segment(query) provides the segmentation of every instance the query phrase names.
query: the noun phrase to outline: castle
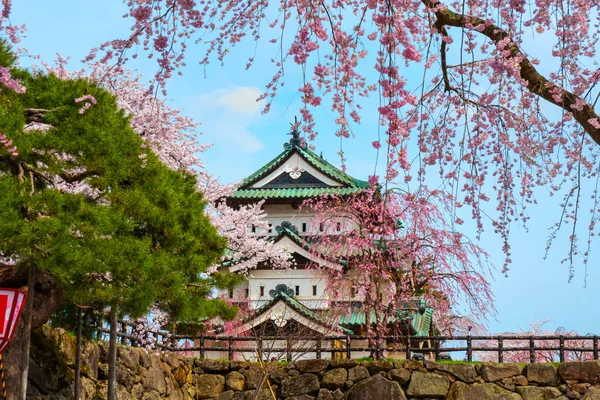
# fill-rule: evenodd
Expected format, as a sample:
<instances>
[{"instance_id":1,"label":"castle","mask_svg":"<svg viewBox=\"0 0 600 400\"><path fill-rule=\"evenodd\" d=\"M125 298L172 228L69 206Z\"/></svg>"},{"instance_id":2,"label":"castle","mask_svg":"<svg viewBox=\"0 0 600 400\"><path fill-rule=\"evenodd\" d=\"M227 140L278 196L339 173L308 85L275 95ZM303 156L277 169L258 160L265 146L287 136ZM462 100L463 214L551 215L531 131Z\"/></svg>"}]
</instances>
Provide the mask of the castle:
<instances>
[{"instance_id":1,"label":"castle","mask_svg":"<svg viewBox=\"0 0 600 400\"><path fill-rule=\"evenodd\" d=\"M244 283L232 289L220 291L219 296L234 303L244 304L246 308L234 330L226 334L236 336L247 336L255 338L280 336L293 337L297 343L301 337L310 346L323 347L323 357L339 356L364 357L365 351L356 352L353 348L366 348L365 340L352 342L352 350L327 353L325 348L350 346L350 337L363 334L367 318L359 296L350 289L335 299L327 292L326 277L328 272L351 273L343 263L328 259L311 248L311 238L323 232L323 227L312 223L314 211L307 207L301 207L304 201L328 194L346 196L356 194L369 188L369 183L349 176L312 151L299 136L299 132L295 129L291 131L292 138L284 146L284 151L241 182L227 199L228 204L233 207L264 201L263 208L267 216L269 230L259 233L256 227L247 227L255 233L267 236L293 256L294 267L284 270L264 265L248 272ZM424 345L417 337L431 335L433 309L426 307L423 301L416 300L410 304L402 304L397 311L395 323L403 325L402 331L409 339L414 349ZM391 351L392 343L386 343L383 348L391 356L402 357L406 351L400 351L396 343L395 350ZM348 340L341 342L326 339L322 344L320 338L346 336ZM222 268L231 272L239 272L235 265L222 264ZM290 346L288 338L287 343L277 343L272 345L280 350ZM208 358L224 358L223 352L213 351ZM338 223L337 229L346 229L346 224ZM313 352L305 358L315 358Z\"/></svg>"}]
</instances>

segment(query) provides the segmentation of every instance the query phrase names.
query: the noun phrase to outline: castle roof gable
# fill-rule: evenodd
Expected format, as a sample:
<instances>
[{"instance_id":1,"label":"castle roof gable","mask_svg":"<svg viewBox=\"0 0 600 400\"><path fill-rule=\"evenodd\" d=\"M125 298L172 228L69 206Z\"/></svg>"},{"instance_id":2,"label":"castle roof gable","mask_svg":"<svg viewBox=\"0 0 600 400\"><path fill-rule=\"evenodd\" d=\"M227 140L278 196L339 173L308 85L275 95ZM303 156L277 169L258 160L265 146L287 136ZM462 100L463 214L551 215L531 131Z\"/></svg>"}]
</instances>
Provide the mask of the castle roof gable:
<instances>
[{"instance_id":1,"label":"castle roof gable","mask_svg":"<svg viewBox=\"0 0 600 400\"><path fill-rule=\"evenodd\" d=\"M352 177L331 164L308 148L305 142L298 138L297 133L293 133L293 137L289 142L284 144L284 151L251 175L246 178L237 186L236 191L228 198L241 200L310 198L326 194L339 194L346 195L361 191L369 188L369 183Z\"/></svg>"}]
</instances>

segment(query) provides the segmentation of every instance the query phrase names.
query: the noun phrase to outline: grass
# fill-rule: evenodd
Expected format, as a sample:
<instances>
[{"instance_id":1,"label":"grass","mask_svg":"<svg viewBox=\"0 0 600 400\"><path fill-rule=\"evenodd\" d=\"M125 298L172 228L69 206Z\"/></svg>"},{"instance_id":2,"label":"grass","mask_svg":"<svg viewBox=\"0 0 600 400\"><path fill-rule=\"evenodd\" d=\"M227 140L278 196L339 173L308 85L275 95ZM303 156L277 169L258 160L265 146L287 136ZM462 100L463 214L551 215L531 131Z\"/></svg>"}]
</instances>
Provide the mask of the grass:
<instances>
[{"instance_id":1,"label":"grass","mask_svg":"<svg viewBox=\"0 0 600 400\"><path fill-rule=\"evenodd\" d=\"M360 357L362 358L355 359L355 361L362 362L373 362L375 361L373 357ZM403 362L403 360L401 360L390 358L382 358L376 361L380 361L399 362Z\"/></svg>"},{"instance_id":2,"label":"grass","mask_svg":"<svg viewBox=\"0 0 600 400\"><path fill-rule=\"evenodd\" d=\"M440 360L436 362L440 364L460 365L463 364L470 364L474 365L479 364L483 364L483 362L479 361L472 361L452 360Z\"/></svg>"}]
</instances>

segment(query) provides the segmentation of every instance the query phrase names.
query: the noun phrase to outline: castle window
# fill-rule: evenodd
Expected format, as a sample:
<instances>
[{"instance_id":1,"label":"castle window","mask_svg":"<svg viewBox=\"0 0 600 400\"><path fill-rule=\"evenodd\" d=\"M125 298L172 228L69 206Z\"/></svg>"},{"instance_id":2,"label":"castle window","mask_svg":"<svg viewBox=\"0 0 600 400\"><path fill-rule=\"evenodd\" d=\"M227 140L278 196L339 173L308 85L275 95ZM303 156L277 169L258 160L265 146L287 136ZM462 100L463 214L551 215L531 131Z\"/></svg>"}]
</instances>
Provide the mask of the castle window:
<instances>
[{"instance_id":1,"label":"castle window","mask_svg":"<svg viewBox=\"0 0 600 400\"><path fill-rule=\"evenodd\" d=\"M231 300L234 296L234 291L231 287L229 290L229 297Z\"/></svg>"},{"instance_id":2,"label":"castle window","mask_svg":"<svg viewBox=\"0 0 600 400\"><path fill-rule=\"evenodd\" d=\"M249 288L246 288L245 291L245 297L248 298L249 298Z\"/></svg>"},{"instance_id":3,"label":"castle window","mask_svg":"<svg viewBox=\"0 0 600 400\"><path fill-rule=\"evenodd\" d=\"M268 225L268 233L272 233L272 225L270 222Z\"/></svg>"},{"instance_id":4,"label":"castle window","mask_svg":"<svg viewBox=\"0 0 600 400\"><path fill-rule=\"evenodd\" d=\"M295 295L298 296L299 296L300 292L300 286L295 286Z\"/></svg>"},{"instance_id":5,"label":"castle window","mask_svg":"<svg viewBox=\"0 0 600 400\"><path fill-rule=\"evenodd\" d=\"M351 298L355 298L356 296L356 289L353 285L350 289L350 296Z\"/></svg>"},{"instance_id":6,"label":"castle window","mask_svg":"<svg viewBox=\"0 0 600 400\"><path fill-rule=\"evenodd\" d=\"M313 285L312 288L313 296L316 296L317 294L317 285Z\"/></svg>"},{"instance_id":7,"label":"castle window","mask_svg":"<svg viewBox=\"0 0 600 400\"><path fill-rule=\"evenodd\" d=\"M324 223L320 223L319 226L319 231L322 232L324 231Z\"/></svg>"},{"instance_id":8,"label":"castle window","mask_svg":"<svg viewBox=\"0 0 600 400\"><path fill-rule=\"evenodd\" d=\"M307 224L306 223L302 223L302 232L306 232L307 228Z\"/></svg>"},{"instance_id":9,"label":"castle window","mask_svg":"<svg viewBox=\"0 0 600 400\"><path fill-rule=\"evenodd\" d=\"M256 227L253 223L252 225L251 230L252 233L256 233Z\"/></svg>"},{"instance_id":10,"label":"castle window","mask_svg":"<svg viewBox=\"0 0 600 400\"><path fill-rule=\"evenodd\" d=\"M336 231L339 232L341 231L341 223L339 222L337 222L336 227Z\"/></svg>"},{"instance_id":11,"label":"castle window","mask_svg":"<svg viewBox=\"0 0 600 400\"><path fill-rule=\"evenodd\" d=\"M264 296L264 291L265 293L264 288L265 290L264 286L260 286L260 296Z\"/></svg>"}]
</instances>

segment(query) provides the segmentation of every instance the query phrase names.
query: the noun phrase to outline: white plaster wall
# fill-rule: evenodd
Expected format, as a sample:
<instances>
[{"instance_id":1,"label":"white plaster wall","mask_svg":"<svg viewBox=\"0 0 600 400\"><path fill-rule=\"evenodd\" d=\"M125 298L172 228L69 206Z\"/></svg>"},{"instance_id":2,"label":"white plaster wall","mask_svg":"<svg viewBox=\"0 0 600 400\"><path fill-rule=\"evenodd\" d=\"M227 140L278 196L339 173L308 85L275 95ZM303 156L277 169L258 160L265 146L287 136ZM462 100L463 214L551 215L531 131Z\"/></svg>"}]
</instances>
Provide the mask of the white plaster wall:
<instances>
[{"instance_id":1,"label":"white plaster wall","mask_svg":"<svg viewBox=\"0 0 600 400\"><path fill-rule=\"evenodd\" d=\"M246 289L250 288L248 282L243 282L243 283L234 288L232 297L229 296L230 294L229 290L225 289L221 289L217 292L219 297L230 299L229 298L237 299L241 301L245 301L247 298L246 293Z\"/></svg>"},{"instance_id":2,"label":"white plaster wall","mask_svg":"<svg viewBox=\"0 0 600 400\"><path fill-rule=\"evenodd\" d=\"M299 286L300 293L297 297L294 293L294 298L311 309L323 309L328 307L329 297L325 291L326 280L321 271L316 270L294 269L291 270L258 270L250 271L247 277L247 281L236 287L233 292L233 298L242 301L250 300L252 305L257 308L271 300L269 293L270 290L275 289L277 285L284 284L295 291L295 287ZM229 298L229 290L223 289L219 291L219 297ZM313 285L317 285L317 295L313 296ZM264 296L260 295L260 289L262 285L264 288ZM246 295L246 289L249 289L249 299Z\"/></svg>"},{"instance_id":3,"label":"white plaster wall","mask_svg":"<svg viewBox=\"0 0 600 400\"><path fill-rule=\"evenodd\" d=\"M285 221L292 223L297 229L299 236L309 235L313 235L322 233L320 225L314 220L315 213L312 209L305 207L299 207L295 209L289 204L282 205L278 204L276 205L265 205L264 210L267 215L267 220L271 225L271 232L265 231L256 231L259 233L274 236L277 234L275 228ZM338 233L337 228L339 222L339 232L345 232L356 227L354 223L348 219L339 218L329 221L327 226L324 227L326 233L330 235L334 235Z\"/></svg>"},{"instance_id":4,"label":"white plaster wall","mask_svg":"<svg viewBox=\"0 0 600 400\"><path fill-rule=\"evenodd\" d=\"M277 234L275 228L285 221L292 223L297 229L299 235L312 235L318 232L318 226L311 226L315 224L311 222L314 216L314 211L303 206L302 211L298 208L294 209L290 204L278 204L274 205L265 205L264 210L267 215L267 220L271 225L271 232L257 230L257 233L273 236Z\"/></svg>"},{"instance_id":5,"label":"white plaster wall","mask_svg":"<svg viewBox=\"0 0 600 400\"><path fill-rule=\"evenodd\" d=\"M242 301L250 300L255 307L259 307L270 300L269 290L274 289L279 284L285 284L295 291L295 286L300 286L300 295L294 297L309 308L318 309L327 308L330 298L325 289L327 278L322 271L311 269L309 270L298 268L287 270L254 270L249 272L247 280L235 288L233 292L233 298ZM356 271L349 271L346 275L349 284L342 286L340 296L334 300L343 301L363 301L364 297L359 290L352 293L350 281L355 282L355 285L360 285L361 277ZM229 291L225 289L218 292L220 297L229 298ZM383 301L386 305L390 299L385 288ZM317 296L312 295L312 285L317 285ZM260 297L260 286L264 286L264 296ZM248 288L248 297L245 293Z\"/></svg>"},{"instance_id":6,"label":"white plaster wall","mask_svg":"<svg viewBox=\"0 0 600 400\"><path fill-rule=\"evenodd\" d=\"M248 276L248 281L250 292L250 299L254 305L259 306L271 300L270 291L280 284L285 284L295 291L295 286L299 286L300 292L298 296L294 295L294 298L307 306L311 308L326 308L328 297L324 290L326 281L321 272L313 270L296 269L298 270L261 270L251 271ZM317 285L317 295L313 297L313 285ZM260 286L264 287L264 296L260 295Z\"/></svg>"}]
</instances>

